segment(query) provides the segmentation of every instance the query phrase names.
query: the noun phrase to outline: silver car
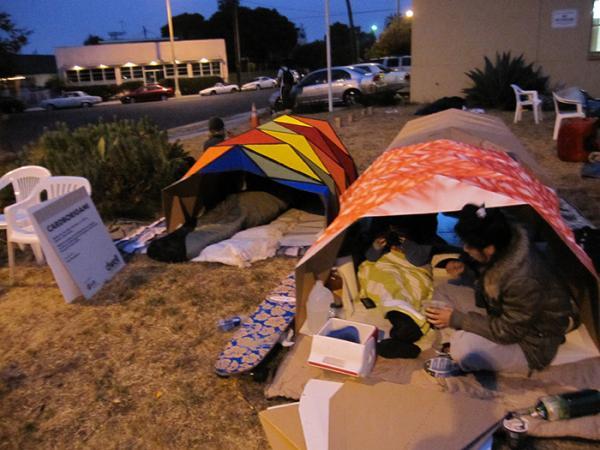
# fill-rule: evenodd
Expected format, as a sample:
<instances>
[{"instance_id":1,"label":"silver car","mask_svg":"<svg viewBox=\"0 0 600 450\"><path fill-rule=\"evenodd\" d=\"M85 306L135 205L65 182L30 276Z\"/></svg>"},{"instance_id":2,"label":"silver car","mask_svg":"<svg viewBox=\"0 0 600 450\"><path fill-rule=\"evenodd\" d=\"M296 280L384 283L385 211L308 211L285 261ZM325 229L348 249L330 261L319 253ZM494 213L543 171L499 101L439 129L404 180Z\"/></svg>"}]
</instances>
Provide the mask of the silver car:
<instances>
[{"instance_id":1,"label":"silver car","mask_svg":"<svg viewBox=\"0 0 600 450\"><path fill-rule=\"evenodd\" d=\"M332 67L331 72L333 102L348 105L353 105L360 101L362 97L374 93L376 89L371 78L363 71L354 70L347 67ZM327 69L320 69L306 75L301 81L292 88L291 97L295 106L324 103L328 103L328 94Z\"/></svg>"}]
</instances>

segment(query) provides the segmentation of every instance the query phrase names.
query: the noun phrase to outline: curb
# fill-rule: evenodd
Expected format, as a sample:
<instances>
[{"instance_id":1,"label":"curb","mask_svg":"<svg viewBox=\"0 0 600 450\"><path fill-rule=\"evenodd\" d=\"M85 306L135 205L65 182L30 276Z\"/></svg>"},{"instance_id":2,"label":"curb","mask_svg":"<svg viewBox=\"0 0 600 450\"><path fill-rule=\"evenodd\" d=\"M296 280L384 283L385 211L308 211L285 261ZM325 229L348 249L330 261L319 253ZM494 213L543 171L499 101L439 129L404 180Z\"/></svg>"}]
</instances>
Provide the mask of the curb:
<instances>
[{"instance_id":1,"label":"curb","mask_svg":"<svg viewBox=\"0 0 600 450\"><path fill-rule=\"evenodd\" d=\"M187 139L199 136L200 135L208 133L208 124L209 120L206 120L197 122L182 126L173 128L167 130L169 141L172 142L181 139ZM250 120L251 112L246 112L222 118L225 123L227 128L232 128ZM269 114L269 108L263 108L256 111L260 118Z\"/></svg>"}]
</instances>

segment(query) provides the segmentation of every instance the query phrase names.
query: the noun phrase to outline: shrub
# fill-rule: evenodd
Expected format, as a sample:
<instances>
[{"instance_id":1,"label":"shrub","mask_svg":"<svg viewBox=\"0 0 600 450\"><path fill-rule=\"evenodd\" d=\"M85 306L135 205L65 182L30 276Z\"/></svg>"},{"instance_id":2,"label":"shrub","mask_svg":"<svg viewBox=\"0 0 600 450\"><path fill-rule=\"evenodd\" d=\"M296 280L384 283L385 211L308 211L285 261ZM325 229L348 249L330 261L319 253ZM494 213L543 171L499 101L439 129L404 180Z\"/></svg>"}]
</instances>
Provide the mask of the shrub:
<instances>
[{"instance_id":1,"label":"shrub","mask_svg":"<svg viewBox=\"0 0 600 450\"><path fill-rule=\"evenodd\" d=\"M153 216L161 207L161 189L176 180L176 176L187 155L179 143L169 143L165 132L145 118L138 121L123 120L90 124L71 130L63 123L57 124L56 129L46 131L35 144L28 148L27 158L30 163L42 165L56 175L73 175L86 177L92 185L92 194L99 212L106 218L121 216L142 218Z\"/></svg>"},{"instance_id":2,"label":"shrub","mask_svg":"<svg viewBox=\"0 0 600 450\"><path fill-rule=\"evenodd\" d=\"M509 51L501 54L496 53L496 60L494 65L486 56L484 69L473 69L465 74L473 81L473 86L462 90L466 95L468 103L473 106L496 108L508 110L515 108L515 95L510 85L515 84L526 90L537 90L541 95L547 91L548 77L542 75L541 66L534 70L533 63L526 64L523 55L513 59Z\"/></svg>"},{"instance_id":3,"label":"shrub","mask_svg":"<svg viewBox=\"0 0 600 450\"><path fill-rule=\"evenodd\" d=\"M209 77L193 78L178 78L179 85L182 95L193 95L197 94L201 90L212 86L218 82L223 82L223 78L216 76L207 76ZM166 79L160 80L160 84L166 87L174 88L174 79L170 78Z\"/></svg>"}]
</instances>

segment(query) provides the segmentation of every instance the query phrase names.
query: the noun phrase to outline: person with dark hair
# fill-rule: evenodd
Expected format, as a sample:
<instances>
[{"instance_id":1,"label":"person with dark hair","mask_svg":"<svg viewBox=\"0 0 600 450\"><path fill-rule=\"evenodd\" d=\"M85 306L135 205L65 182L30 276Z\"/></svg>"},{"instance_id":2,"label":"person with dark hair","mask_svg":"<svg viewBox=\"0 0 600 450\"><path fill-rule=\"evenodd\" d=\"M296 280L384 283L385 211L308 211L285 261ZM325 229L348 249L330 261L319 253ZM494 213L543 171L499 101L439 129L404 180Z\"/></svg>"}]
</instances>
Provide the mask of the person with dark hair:
<instances>
[{"instance_id":1,"label":"person with dark hair","mask_svg":"<svg viewBox=\"0 0 600 450\"><path fill-rule=\"evenodd\" d=\"M216 145L225 140L226 136L225 125L222 119L218 117L212 117L208 123L209 138L205 142L203 146L203 150Z\"/></svg>"},{"instance_id":2,"label":"person with dark hair","mask_svg":"<svg viewBox=\"0 0 600 450\"><path fill-rule=\"evenodd\" d=\"M557 352L559 345L565 341L565 334L579 324L577 309L565 284L530 244L526 231L520 226L510 223L500 210L469 204L463 207L455 230L463 242L465 252L481 265L473 291L475 304L465 308L461 308L461 299L446 297L449 307L427 307L425 313L430 323L439 329L450 328L456 330L450 339L450 355L464 371L486 370L512 372L524 372L542 369L550 364Z\"/></svg>"}]
</instances>

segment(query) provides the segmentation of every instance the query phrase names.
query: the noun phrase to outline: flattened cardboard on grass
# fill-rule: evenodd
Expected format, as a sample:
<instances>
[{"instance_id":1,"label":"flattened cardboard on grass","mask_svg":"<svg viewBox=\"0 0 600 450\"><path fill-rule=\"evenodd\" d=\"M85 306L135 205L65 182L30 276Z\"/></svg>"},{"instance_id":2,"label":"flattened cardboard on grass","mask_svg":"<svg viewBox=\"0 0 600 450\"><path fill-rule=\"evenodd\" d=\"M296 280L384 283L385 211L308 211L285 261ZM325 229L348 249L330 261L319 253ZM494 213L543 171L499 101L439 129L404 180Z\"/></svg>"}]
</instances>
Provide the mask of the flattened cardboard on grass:
<instances>
[{"instance_id":1,"label":"flattened cardboard on grass","mask_svg":"<svg viewBox=\"0 0 600 450\"><path fill-rule=\"evenodd\" d=\"M380 450L421 449L462 449L473 443L497 425L505 413L500 405L491 401L478 400L459 394L448 394L409 385L402 385L385 382L370 386L348 381L330 400L330 421L329 450L363 450L371 447Z\"/></svg>"}]
</instances>

